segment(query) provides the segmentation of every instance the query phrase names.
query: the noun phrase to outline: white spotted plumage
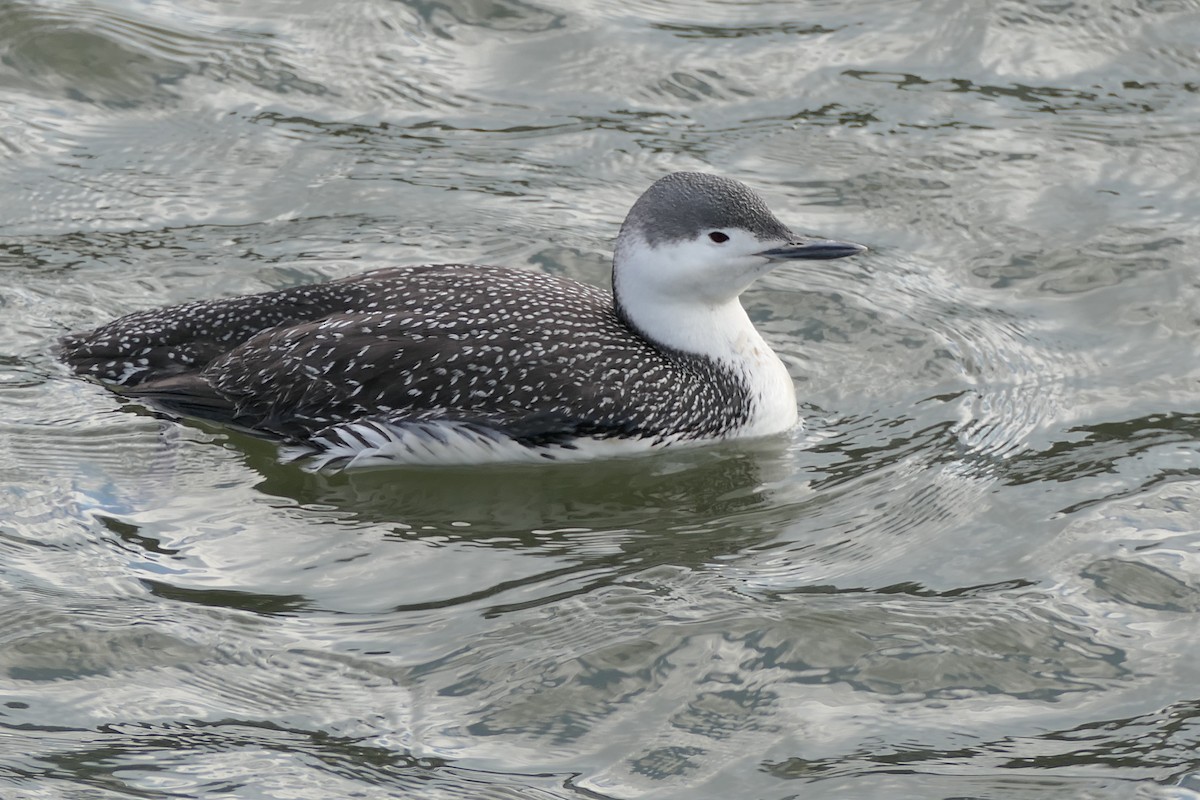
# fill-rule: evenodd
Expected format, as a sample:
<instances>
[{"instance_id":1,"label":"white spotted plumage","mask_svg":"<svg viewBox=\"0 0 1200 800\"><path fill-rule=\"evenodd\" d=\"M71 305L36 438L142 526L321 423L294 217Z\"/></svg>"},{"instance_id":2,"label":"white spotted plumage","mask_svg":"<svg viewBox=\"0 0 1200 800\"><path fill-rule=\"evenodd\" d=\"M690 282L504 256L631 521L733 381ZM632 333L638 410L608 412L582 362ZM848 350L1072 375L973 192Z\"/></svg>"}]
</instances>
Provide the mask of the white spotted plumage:
<instances>
[{"instance_id":1,"label":"white spotted plumage","mask_svg":"<svg viewBox=\"0 0 1200 800\"><path fill-rule=\"evenodd\" d=\"M862 251L858 245L799 238L782 225L750 190L735 181L693 173L675 173L655 183L635 204L622 228L614 258L613 296L586 284L528 271L456 263L389 268L334 282L135 313L93 331L63 338L62 356L78 372L168 413L223 422L285 440L289 456L305 456L313 468L390 463L433 464L587 458L692 442L777 433L796 424L796 405L789 373L750 322L737 297L756 278L786 259L836 258Z\"/></svg>"}]
</instances>

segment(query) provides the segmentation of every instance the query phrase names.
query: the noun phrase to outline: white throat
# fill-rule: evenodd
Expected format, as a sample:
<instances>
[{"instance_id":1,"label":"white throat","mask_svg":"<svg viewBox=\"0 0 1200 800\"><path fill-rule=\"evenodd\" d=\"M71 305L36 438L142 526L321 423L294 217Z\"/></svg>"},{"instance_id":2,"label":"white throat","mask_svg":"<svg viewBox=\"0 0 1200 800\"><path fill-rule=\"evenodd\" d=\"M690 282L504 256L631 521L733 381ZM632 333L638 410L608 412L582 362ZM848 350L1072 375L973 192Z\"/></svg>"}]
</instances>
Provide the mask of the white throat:
<instances>
[{"instance_id":1,"label":"white throat","mask_svg":"<svg viewBox=\"0 0 1200 800\"><path fill-rule=\"evenodd\" d=\"M718 304L701 304L692 299L660 294L652 291L630 291L623 288L618 296L620 305L628 321L646 338L663 347L709 358L730 365L757 357L770 349L750 320L745 310L737 298Z\"/></svg>"}]
</instances>

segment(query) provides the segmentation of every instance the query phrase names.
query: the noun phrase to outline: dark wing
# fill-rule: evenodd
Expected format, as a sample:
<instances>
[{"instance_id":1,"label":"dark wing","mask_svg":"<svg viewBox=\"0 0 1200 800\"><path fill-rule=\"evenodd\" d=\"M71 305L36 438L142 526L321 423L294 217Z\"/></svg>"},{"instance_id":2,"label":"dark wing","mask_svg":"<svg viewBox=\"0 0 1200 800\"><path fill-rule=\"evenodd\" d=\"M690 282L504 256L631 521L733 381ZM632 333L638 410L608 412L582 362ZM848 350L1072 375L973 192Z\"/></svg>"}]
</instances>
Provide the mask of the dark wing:
<instances>
[{"instance_id":1,"label":"dark wing","mask_svg":"<svg viewBox=\"0 0 1200 800\"><path fill-rule=\"evenodd\" d=\"M122 392L181 415L196 416L298 439L329 426L358 419L436 419L500 426L533 438L588 431L625 431L630 427L628 377L662 356L647 345L610 354L603 341L628 341L631 335L616 318L606 292L537 273L473 267L447 267L395 275L367 274L355 283L376 282L354 311L328 314L321 319L264 330L212 361L202 372L143 382Z\"/></svg>"},{"instance_id":2,"label":"dark wing","mask_svg":"<svg viewBox=\"0 0 1200 800\"><path fill-rule=\"evenodd\" d=\"M568 348L495 328L476 334L424 329L418 331L383 324L367 315L335 315L319 322L274 329L257 336L213 362L204 372L179 375L122 388L120 392L181 416L197 417L298 439L336 423L368 418L458 421L509 429L531 439L562 433L628 427L621 381L610 374L606 380Z\"/></svg>"},{"instance_id":3,"label":"dark wing","mask_svg":"<svg viewBox=\"0 0 1200 800\"><path fill-rule=\"evenodd\" d=\"M60 355L77 373L111 384L132 386L200 369L263 330L276 326L285 326L318 318L328 312L333 299L327 292L293 290L289 290L146 310L125 316L95 330L66 336L60 342Z\"/></svg>"},{"instance_id":4,"label":"dark wing","mask_svg":"<svg viewBox=\"0 0 1200 800\"><path fill-rule=\"evenodd\" d=\"M598 424L594 409L609 409L616 420L623 383L610 374L607 381L580 349L553 339L545 329L510 326L471 331L458 326L404 323L409 320L357 314L332 316L322 321L263 333L212 364L203 376L215 394L230 402L234 424L298 436L333 423L371 416L411 415L425 417L435 412L440 419L502 419L510 424L537 411L543 418L580 423L584 408Z\"/></svg>"},{"instance_id":5,"label":"dark wing","mask_svg":"<svg viewBox=\"0 0 1200 800\"><path fill-rule=\"evenodd\" d=\"M109 384L131 386L200 370L264 330L313 322L337 313L378 308L404 294L413 285L418 295L436 290L451 291L458 283L486 286L489 276L513 271L467 265L418 265L382 269L324 284L307 285L272 292L191 303L136 312L88 332L66 335L59 342L59 355L75 372Z\"/></svg>"}]
</instances>

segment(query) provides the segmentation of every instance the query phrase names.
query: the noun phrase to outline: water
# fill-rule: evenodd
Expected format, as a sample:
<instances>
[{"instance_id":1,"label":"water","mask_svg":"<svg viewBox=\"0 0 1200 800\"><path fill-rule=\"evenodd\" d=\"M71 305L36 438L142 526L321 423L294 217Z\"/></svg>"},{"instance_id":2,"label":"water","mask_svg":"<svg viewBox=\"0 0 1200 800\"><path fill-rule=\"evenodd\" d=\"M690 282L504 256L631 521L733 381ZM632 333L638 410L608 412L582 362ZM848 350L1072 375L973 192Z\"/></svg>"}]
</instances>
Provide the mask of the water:
<instances>
[{"instance_id":1,"label":"water","mask_svg":"<svg viewBox=\"0 0 1200 800\"><path fill-rule=\"evenodd\" d=\"M0 10L0 798L928 798L1200 798L1200 321L1196 257L1200 208L1200 5L1194 2L1029 3L897 2L311 2L7 0ZM751 183L795 229L870 244L866 257L777 272L745 296L750 313L793 370L808 426L790 437L590 465L309 475L276 462L274 447L233 433L161 422L66 374L50 353L56 337L144 307L330 279L389 264L462 259L519 266L604 283L614 233L630 203L655 178L672 169L712 170Z\"/></svg>"}]
</instances>

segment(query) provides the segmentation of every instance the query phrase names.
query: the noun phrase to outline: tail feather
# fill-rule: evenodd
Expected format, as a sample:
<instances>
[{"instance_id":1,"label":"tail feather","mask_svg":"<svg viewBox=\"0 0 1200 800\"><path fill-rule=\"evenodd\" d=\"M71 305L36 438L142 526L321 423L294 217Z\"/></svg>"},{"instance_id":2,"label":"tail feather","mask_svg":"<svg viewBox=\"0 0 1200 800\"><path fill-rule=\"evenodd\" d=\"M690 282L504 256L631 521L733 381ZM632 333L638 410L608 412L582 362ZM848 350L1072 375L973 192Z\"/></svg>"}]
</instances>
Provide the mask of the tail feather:
<instances>
[{"instance_id":1,"label":"tail feather","mask_svg":"<svg viewBox=\"0 0 1200 800\"><path fill-rule=\"evenodd\" d=\"M175 416L194 418L234 426L248 428L244 421L240 421L236 406L230 399L218 393L210 384L197 374L191 373L146 382L131 386L108 386L115 393Z\"/></svg>"}]
</instances>

